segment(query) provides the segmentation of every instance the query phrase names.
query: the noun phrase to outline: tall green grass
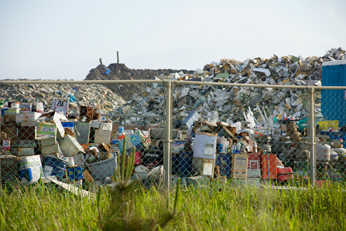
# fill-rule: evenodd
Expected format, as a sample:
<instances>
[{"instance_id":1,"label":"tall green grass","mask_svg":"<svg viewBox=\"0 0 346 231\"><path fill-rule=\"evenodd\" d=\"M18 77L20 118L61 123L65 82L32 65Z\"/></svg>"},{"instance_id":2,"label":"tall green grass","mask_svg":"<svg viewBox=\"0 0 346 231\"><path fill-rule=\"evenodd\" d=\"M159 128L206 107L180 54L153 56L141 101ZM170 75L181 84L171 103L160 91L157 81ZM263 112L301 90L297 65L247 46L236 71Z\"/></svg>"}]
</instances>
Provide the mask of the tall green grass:
<instances>
[{"instance_id":1,"label":"tall green grass","mask_svg":"<svg viewBox=\"0 0 346 231\"><path fill-rule=\"evenodd\" d=\"M166 225L165 230L346 230L346 195L340 186L337 185L320 189L292 190L287 191L227 186L222 188L216 187L193 187L182 189L177 201L177 215ZM29 188L24 188L20 186L14 187L4 187L0 196L0 230L99 230L97 201L86 198L81 198L56 188L51 185L37 185ZM165 194L153 188L149 190L138 188L134 194L134 199L135 206L134 215L142 220L159 220L162 215L167 208L167 199ZM107 212L110 200L107 190L103 190L100 199L100 208L103 213ZM171 192L169 208L173 208L175 193Z\"/></svg>"}]
</instances>

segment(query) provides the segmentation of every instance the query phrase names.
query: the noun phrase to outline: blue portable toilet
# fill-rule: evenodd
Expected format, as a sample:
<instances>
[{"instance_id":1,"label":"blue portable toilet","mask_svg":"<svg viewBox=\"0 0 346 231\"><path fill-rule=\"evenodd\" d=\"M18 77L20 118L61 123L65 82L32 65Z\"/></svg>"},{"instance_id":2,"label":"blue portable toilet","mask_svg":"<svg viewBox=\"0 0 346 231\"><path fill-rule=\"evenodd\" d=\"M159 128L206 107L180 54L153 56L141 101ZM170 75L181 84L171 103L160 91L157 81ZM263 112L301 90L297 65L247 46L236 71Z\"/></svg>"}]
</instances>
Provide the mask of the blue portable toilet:
<instances>
[{"instance_id":1,"label":"blue portable toilet","mask_svg":"<svg viewBox=\"0 0 346 231\"><path fill-rule=\"evenodd\" d=\"M323 89L321 95L321 111L323 115L325 120L339 120L339 127L346 125L346 90L337 90L333 89L329 90L327 89ZM339 60L335 61L324 62L322 66L322 86L346 86L346 60Z\"/></svg>"}]
</instances>

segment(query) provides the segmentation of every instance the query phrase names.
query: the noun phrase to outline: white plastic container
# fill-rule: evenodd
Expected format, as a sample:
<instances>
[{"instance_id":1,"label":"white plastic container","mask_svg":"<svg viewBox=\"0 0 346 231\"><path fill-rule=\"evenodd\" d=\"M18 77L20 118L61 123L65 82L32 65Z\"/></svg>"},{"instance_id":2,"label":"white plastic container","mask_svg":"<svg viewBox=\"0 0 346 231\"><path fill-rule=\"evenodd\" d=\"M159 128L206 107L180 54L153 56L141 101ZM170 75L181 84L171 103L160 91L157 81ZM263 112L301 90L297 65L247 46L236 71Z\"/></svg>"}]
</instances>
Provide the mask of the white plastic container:
<instances>
[{"instance_id":1,"label":"white plastic container","mask_svg":"<svg viewBox=\"0 0 346 231\"><path fill-rule=\"evenodd\" d=\"M90 171L90 173L94 180L102 180L106 177L111 177L114 175L114 171L117 166L117 160L114 156L113 158L105 160L90 164L87 164L88 167Z\"/></svg>"},{"instance_id":2,"label":"white plastic container","mask_svg":"<svg viewBox=\"0 0 346 231\"><path fill-rule=\"evenodd\" d=\"M40 101L39 100L36 106L36 112L43 113L44 111L44 107L42 102Z\"/></svg>"},{"instance_id":3,"label":"white plastic container","mask_svg":"<svg viewBox=\"0 0 346 231\"><path fill-rule=\"evenodd\" d=\"M208 133L196 132L193 148L194 152L193 157L201 158L206 159L216 159L216 148L217 138L217 134L212 133Z\"/></svg>"},{"instance_id":4,"label":"white plastic container","mask_svg":"<svg viewBox=\"0 0 346 231\"><path fill-rule=\"evenodd\" d=\"M20 164L19 171L20 179L21 183L26 184L32 184L38 182L41 177L42 173L42 166L41 159L39 155L31 155L33 156L28 156L20 157L19 160L19 166Z\"/></svg>"},{"instance_id":5,"label":"white plastic container","mask_svg":"<svg viewBox=\"0 0 346 231\"><path fill-rule=\"evenodd\" d=\"M218 137L217 140L217 148L218 152L223 154L227 154L228 149L229 141L227 141L227 139L223 137Z\"/></svg>"},{"instance_id":6,"label":"white plastic container","mask_svg":"<svg viewBox=\"0 0 346 231\"><path fill-rule=\"evenodd\" d=\"M46 165L45 167L44 165L43 172L45 178L46 176L46 178L51 176L53 169L53 167Z\"/></svg>"},{"instance_id":7,"label":"white plastic container","mask_svg":"<svg viewBox=\"0 0 346 231\"><path fill-rule=\"evenodd\" d=\"M331 158L331 147L329 145L325 144L323 145L317 144L316 147L316 161L319 162L329 162Z\"/></svg>"}]
</instances>

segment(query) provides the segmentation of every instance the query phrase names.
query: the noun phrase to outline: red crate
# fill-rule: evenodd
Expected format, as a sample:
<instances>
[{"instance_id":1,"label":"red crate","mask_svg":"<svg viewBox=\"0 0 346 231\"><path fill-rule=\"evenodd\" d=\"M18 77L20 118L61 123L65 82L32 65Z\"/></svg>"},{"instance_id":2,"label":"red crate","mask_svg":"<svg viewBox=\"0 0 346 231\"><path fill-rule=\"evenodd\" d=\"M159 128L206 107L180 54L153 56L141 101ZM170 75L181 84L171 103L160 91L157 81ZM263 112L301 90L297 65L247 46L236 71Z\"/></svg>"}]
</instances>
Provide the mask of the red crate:
<instances>
[{"instance_id":1,"label":"red crate","mask_svg":"<svg viewBox=\"0 0 346 231\"><path fill-rule=\"evenodd\" d=\"M287 181L291 179L294 179L293 172L291 167L286 167L282 168L277 168L278 180L279 182L283 181Z\"/></svg>"}]
</instances>

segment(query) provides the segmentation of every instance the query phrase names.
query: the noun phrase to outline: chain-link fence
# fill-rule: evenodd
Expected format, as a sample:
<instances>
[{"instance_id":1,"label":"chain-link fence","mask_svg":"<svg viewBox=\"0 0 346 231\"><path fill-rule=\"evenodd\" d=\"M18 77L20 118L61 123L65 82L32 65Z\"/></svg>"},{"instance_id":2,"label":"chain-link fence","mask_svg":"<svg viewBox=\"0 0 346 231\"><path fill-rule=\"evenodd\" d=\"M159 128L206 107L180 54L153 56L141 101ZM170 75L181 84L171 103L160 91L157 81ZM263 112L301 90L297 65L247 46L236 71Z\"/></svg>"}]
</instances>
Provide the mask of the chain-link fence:
<instances>
[{"instance_id":1,"label":"chain-link fence","mask_svg":"<svg viewBox=\"0 0 346 231\"><path fill-rule=\"evenodd\" d=\"M211 82L173 81L167 79L163 81L60 81L59 84L83 85L88 84L105 84L116 93L118 88L126 88L126 84L136 84L136 89L120 96L127 100L107 112L104 106L106 98L105 94L98 103L90 96L77 95L61 96L47 94L50 103L43 105L38 102L24 102L16 98L4 104L1 110L2 119L1 130L2 149L1 158L1 183L17 182L26 185L55 178L62 182L80 185L86 188L90 185L105 185L114 184L114 171L119 164L117 157L125 153L128 157L132 149L136 149L132 180L140 180L145 186L160 185L164 182L166 187L174 186L178 178L182 178L182 183L186 185L207 184L214 181L239 185L258 185L268 183L282 185L298 185L310 183L320 183L326 180L343 181L345 170L345 156L344 141L346 133L343 103L346 99L346 87L326 87L283 85L270 85ZM22 88L28 84L40 84L47 87L58 82L52 81L2 82Z\"/></svg>"}]
</instances>

